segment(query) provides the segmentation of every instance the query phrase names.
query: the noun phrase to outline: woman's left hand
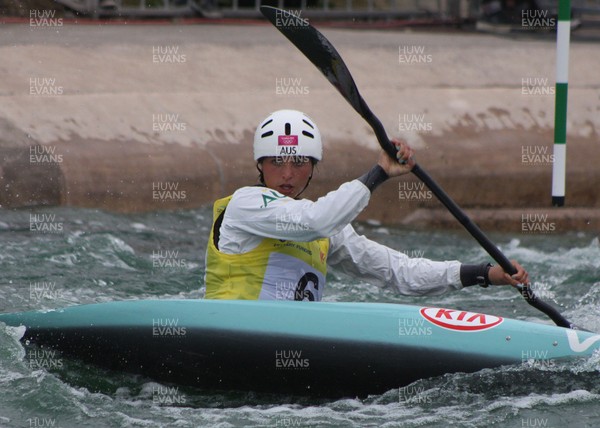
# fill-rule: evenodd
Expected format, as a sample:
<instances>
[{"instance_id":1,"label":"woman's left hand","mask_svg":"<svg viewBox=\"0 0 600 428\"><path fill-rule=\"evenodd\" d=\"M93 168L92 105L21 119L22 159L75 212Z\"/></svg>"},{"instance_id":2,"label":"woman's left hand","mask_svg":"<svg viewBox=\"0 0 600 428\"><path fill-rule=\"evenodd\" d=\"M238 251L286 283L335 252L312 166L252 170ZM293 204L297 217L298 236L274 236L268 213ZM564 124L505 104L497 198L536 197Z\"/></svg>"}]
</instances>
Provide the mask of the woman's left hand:
<instances>
[{"instance_id":1,"label":"woman's left hand","mask_svg":"<svg viewBox=\"0 0 600 428\"><path fill-rule=\"evenodd\" d=\"M510 285L515 286L525 284L529 284L529 280L528 273L515 259L510 261L517 270L517 273L511 276L507 273L499 266L492 266L488 272L488 276L491 284L496 285Z\"/></svg>"}]
</instances>

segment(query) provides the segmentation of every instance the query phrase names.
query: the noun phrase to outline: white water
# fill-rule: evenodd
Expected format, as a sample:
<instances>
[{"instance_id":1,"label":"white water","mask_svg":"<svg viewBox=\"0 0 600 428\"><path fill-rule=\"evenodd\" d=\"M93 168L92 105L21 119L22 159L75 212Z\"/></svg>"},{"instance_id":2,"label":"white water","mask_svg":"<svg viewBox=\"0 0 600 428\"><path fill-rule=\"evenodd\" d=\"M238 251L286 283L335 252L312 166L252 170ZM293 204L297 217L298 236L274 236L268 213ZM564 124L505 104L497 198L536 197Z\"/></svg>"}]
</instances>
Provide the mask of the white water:
<instances>
[{"instance_id":1,"label":"white water","mask_svg":"<svg viewBox=\"0 0 600 428\"><path fill-rule=\"evenodd\" d=\"M173 393L178 405L161 404L154 399L153 388L162 387L149 379L101 370L56 356L63 368L51 372L28 365L25 348L17 341L22 331L0 325L0 427L84 426L97 427L286 427L301 426L324 427L412 427L423 426L446 427L600 426L599 395L600 354L588 360L561 363L545 369L514 366L468 374L452 374L412 383L410 400L403 399L399 389L367 398L321 401L239 392L223 393L180 388ZM208 226L209 210L125 216L78 209L55 209L56 216L64 222L63 234L36 234L27 230L28 212L6 212L2 219L6 226L0 230L0 270L3 274L0 290L0 310L4 312L37 309L51 309L73 304L135 298L201 298L203 257ZM582 235L510 237L494 236L509 258L516 258L526 266L546 299L556 301L564 315L589 330L600 331L600 250L596 236ZM325 294L328 301L377 301L453 307L546 323L550 322L508 287L471 288L436 298L404 298L391 291L347 277L341 272L331 272ZM489 260L465 233L455 232L413 232L376 226L359 226L369 237L404 251L422 251L427 258L460 260L473 263ZM153 253L170 250L188 263L172 268L152 266ZM31 295L32 284L53 284L55 293L39 298Z\"/></svg>"}]
</instances>

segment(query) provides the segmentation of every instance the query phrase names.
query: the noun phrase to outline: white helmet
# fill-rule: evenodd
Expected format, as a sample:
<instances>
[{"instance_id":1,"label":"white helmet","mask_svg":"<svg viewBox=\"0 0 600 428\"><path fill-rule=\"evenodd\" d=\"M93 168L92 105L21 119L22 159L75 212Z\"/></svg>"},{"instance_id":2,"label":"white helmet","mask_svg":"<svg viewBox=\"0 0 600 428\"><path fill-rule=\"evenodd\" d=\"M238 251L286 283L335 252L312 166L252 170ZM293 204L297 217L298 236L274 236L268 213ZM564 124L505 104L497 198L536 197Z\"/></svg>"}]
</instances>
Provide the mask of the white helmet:
<instances>
[{"instance_id":1,"label":"white helmet","mask_svg":"<svg viewBox=\"0 0 600 428\"><path fill-rule=\"evenodd\" d=\"M318 160L322 160L322 145L320 133L317 127L309 117L300 111L292 110L279 110L270 115L257 127L254 138L254 159L257 160L263 157L288 156L307 156Z\"/></svg>"}]
</instances>

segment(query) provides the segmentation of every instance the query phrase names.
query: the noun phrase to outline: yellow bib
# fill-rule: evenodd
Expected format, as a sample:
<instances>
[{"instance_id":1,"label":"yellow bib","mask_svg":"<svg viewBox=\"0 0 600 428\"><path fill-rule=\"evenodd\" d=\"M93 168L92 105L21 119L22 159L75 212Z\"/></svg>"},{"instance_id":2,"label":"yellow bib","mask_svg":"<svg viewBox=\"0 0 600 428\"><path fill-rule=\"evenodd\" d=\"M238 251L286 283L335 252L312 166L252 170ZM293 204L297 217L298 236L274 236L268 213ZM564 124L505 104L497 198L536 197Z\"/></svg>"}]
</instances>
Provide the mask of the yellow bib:
<instances>
[{"instance_id":1,"label":"yellow bib","mask_svg":"<svg viewBox=\"0 0 600 428\"><path fill-rule=\"evenodd\" d=\"M232 196L216 200L213 209L213 220L207 248L205 299L230 299L253 300L259 299L304 300L320 301L325 283L327 257L329 246L329 240L324 238L309 242L299 242L264 238L256 248L243 254L225 254L219 251L214 241L217 221L229 203Z\"/></svg>"}]
</instances>

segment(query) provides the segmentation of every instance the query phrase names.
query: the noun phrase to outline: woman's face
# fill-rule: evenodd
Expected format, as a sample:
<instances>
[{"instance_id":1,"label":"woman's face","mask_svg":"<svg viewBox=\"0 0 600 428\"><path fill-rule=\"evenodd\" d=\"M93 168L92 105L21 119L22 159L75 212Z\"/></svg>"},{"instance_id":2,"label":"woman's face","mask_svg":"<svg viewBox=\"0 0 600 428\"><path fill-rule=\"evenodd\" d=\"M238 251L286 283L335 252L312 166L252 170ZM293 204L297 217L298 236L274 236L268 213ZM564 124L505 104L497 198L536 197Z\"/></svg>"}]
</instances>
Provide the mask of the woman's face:
<instances>
[{"instance_id":1,"label":"woman's face","mask_svg":"<svg viewBox=\"0 0 600 428\"><path fill-rule=\"evenodd\" d=\"M301 156L293 156L285 157L266 157L262 162L262 168L264 181L266 186L277 191L286 196L294 198L305 188L313 172L313 165L309 157Z\"/></svg>"}]
</instances>

